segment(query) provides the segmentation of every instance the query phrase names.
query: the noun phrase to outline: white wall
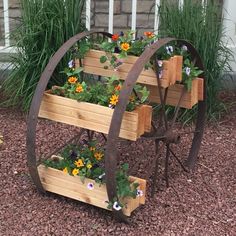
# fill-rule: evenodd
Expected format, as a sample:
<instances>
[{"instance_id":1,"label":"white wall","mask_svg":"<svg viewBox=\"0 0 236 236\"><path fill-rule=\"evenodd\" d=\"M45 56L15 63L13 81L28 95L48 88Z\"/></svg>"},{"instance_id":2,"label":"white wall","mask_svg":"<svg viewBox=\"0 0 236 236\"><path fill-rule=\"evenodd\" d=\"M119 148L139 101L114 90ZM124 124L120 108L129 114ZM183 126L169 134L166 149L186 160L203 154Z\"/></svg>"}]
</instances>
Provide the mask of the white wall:
<instances>
[{"instance_id":1,"label":"white wall","mask_svg":"<svg viewBox=\"0 0 236 236\"><path fill-rule=\"evenodd\" d=\"M236 32L236 0L224 0L224 9L223 13L224 19L225 32L227 36L227 39L225 39L229 48L234 52L234 57L235 60L231 63L233 71L236 73Z\"/></svg>"}]
</instances>

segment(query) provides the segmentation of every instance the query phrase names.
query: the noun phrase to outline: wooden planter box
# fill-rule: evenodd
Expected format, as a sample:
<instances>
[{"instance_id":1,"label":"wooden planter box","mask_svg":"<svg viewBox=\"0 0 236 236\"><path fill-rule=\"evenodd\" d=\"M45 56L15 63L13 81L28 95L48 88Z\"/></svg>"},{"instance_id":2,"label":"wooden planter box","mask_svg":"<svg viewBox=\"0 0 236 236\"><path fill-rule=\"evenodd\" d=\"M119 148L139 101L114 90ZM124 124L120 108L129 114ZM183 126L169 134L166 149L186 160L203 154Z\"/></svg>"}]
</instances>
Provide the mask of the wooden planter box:
<instances>
[{"instance_id":1,"label":"wooden planter box","mask_svg":"<svg viewBox=\"0 0 236 236\"><path fill-rule=\"evenodd\" d=\"M75 100L55 95L50 94L49 92L45 92L41 104L39 113L39 117L48 119L59 122L76 126L103 133L108 134L112 116L114 110L110 108L94 104L83 102L79 102ZM147 105L141 105L135 110L131 112L125 112L123 116L119 137L134 141L141 136L145 132L149 132L151 128L152 107Z\"/></svg>"},{"instance_id":2,"label":"wooden planter box","mask_svg":"<svg viewBox=\"0 0 236 236\"><path fill-rule=\"evenodd\" d=\"M42 164L38 166L39 175L43 186L45 190L51 192L90 204L102 208L107 209L107 204L108 198L105 184L101 186L91 179L86 178L84 183L82 183L79 176L73 176L66 174L59 170L48 167L46 167ZM137 181L139 184L139 189L143 191L143 196L134 199L129 197L123 200L126 205L123 209L123 213L128 216L130 216L131 212L137 208L140 205L145 203L146 180L141 179L134 177L130 177L130 181ZM94 187L92 190L89 190L87 186L89 183L93 183Z\"/></svg>"},{"instance_id":3,"label":"wooden planter box","mask_svg":"<svg viewBox=\"0 0 236 236\"><path fill-rule=\"evenodd\" d=\"M112 68L109 67L109 62L104 63L100 63L100 57L107 54L104 51L94 50L91 49L86 55L82 62L85 73L109 77L116 75L121 79L126 79L128 73L132 67L135 62L137 61L138 57L134 56L129 56L123 60L123 64L118 67L116 71ZM163 70L161 82L161 87L165 88L172 84L174 84L176 80L181 82L182 78L182 63L183 59L182 56L174 56L167 61L165 59L163 62ZM151 85L153 86L157 86L157 80L155 72L150 68L147 70L143 70L138 78L137 82L143 84ZM76 64L77 68L79 66L79 62L77 59ZM108 66L108 69L104 69L104 66Z\"/></svg>"},{"instance_id":4,"label":"wooden planter box","mask_svg":"<svg viewBox=\"0 0 236 236\"><path fill-rule=\"evenodd\" d=\"M185 91L182 99L180 105L180 107L190 109L196 104L199 102L197 101L202 101L203 99L204 83L203 79L199 78L197 78L193 80L192 84L192 88L190 92ZM166 102L167 105L177 106L179 100L183 89L184 89L184 85L180 84L175 84L173 85L168 87L168 92ZM154 86L147 86L147 88L150 92L149 99L149 101L156 103L160 103L160 99L159 95L158 88ZM164 95L164 91L163 89L163 93Z\"/></svg>"}]
</instances>

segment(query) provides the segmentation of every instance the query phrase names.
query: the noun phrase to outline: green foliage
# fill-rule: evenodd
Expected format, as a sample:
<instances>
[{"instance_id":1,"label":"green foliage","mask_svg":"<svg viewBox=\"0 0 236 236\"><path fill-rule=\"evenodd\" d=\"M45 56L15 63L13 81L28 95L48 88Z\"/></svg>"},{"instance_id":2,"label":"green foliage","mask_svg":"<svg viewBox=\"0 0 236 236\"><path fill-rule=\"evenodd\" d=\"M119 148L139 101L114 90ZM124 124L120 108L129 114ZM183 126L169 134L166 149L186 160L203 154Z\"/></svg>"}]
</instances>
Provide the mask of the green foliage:
<instances>
[{"instance_id":1,"label":"green foliage","mask_svg":"<svg viewBox=\"0 0 236 236\"><path fill-rule=\"evenodd\" d=\"M104 155L104 150L96 145L97 141L93 140L89 144L82 147L75 145L68 145L60 152L58 156L52 156L50 159L44 160L43 164L47 167L55 168L62 171L66 174L69 174L75 176L80 176L81 181L84 183L85 178L89 178L95 180L96 183L101 184L105 184L105 175L104 164L102 164L103 159ZM131 182L127 173L129 166L125 162L121 167L116 173L117 197L112 200L114 201L108 202L108 208L111 209L112 207L116 210L118 210L125 206L122 202L125 197L129 197L136 198L138 195L139 197L137 187L138 189L139 184L135 182ZM89 183L92 185L86 187L93 189L93 183Z\"/></svg>"},{"instance_id":2,"label":"green foliage","mask_svg":"<svg viewBox=\"0 0 236 236\"><path fill-rule=\"evenodd\" d=\"M62 87L57 86L53 86L51 90L53 94L73 99L80 101L92 103L110 107L110 108L114 108L119 100L119 96L123 81L120 81L115 75L110 78L105 78L101 81L96 81L95 83L91 84L84 82L80 73L84 70L81 68L77 68L71 67L73 68L67 68L63 71L68 77L67 81ZM132 111L139 105L148 100L149 92L146 87L136 84L134 87L133 92L130 97L129 101L126 108L127 111ZM74 64L69 62L72 66Z\"/></svg>"},{"instance_id":3,"label":"green foliage","mask_svg":"<svg viewBox=\"0 0 236 236\"><path fill-rule=\"evenodd\" d=\"M81 32L85 28L82 23L83 16L82 13L84 6L85 0L52 0L48 1L38 0L20 0L22 15L20 21L20 26L14 30L11 36L15 43L14 45L17 49L17 54L12 57L12 65L13 69L3 84L3 89L8 98L4 103L6 105L11 106L20 105L25 111L29 108L35 89L41 74L52 56L64 42L77 33ZM68 60L68 54L59 64L54 73L50 81L49 86L56 84L62 84L66 81L59 75L59 71L63 70L65 64Z\"/></svg>"},{"instance_id":4,"label":"green foliage","mask_svg":"<svg viewBox=\"0 0 236 236\"><path fill-rule=\"evenodd\" d=\"M204 74L207 80L207 96L208 118L210 119L219 117L221 112L224 107L217 98L217 94L221 88L221 75L224 70L229 70L229 63L232 58L231 51L226 46L223 41L225 37L222 22L222 18L221 7L218 5L220 1L207 1L205 8L201 3L201 1L184 1L183 10L179 9L178 4L171 2L163 1L159 10L160 16L160 28L159 32L162 37L174 37L190 41L198 51L203 61L205 68ZM187 120L192 119L197 110L196 108L187 112L185 111L182 115L182 119Z\"/></svg>"},{"instance_id":5,"label":"green foliage","mask_svg":"<svg viewBox=\"0 0 236 236\"><path fill-rule=\"evenodd\" d=\"M111 41L106 41L101 43L100 49L104 50L106 52L106 56L101 56L100 61L102 63L106 63L104 62L109 61L111 67L115 69L116 68L120 65L121 65L123 61L122 59L126 58L129 54L130 55L140 56L145 49L145 48L149 46L157 39L157 35L156 35L151 32L146 32L144 33L144 37L140 37L139 39L134 40L134 37L135 31L130 30L126 32L122 32L119 34L114 34ZM113 54L115 53L120 53L118 54Z\"/></svg>"}]
</instances>

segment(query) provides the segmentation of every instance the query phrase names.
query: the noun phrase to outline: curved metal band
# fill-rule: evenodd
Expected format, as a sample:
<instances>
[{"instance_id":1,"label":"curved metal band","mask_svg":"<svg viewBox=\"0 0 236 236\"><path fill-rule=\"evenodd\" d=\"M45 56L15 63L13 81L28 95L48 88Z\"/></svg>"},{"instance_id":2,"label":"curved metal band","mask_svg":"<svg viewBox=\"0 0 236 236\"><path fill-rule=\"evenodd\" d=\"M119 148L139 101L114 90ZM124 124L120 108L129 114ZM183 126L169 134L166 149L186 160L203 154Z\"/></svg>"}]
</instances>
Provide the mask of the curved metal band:
<instances>
[{"instance_id":1,"label":"curved metal band","mask_svg":"<svg viewBox=\"0 0 236 236\"><path fill-rule=\"evenodd\" d=\"M116 106L112 118L108 136L107 144L107 148L105 154L106 159L105 163L106 175L106 181L107 189L109 200L115 199L116 195L116 186L115 171L114 171L117 167L117 160L116 145L120 130L123 114L125 112L129 97L137 80L145 65L150 59L156 51L167 44L172 42L176 42L181 45L186 45L191 54L196 60L196 64L200 69L204 71L203 64L198 53L194 47L188 42L184 40L179 40L172 38L168 38L164 39L160 39L145 50L132 67L128 74L120 92L118 104ZM202 133L195 132L194 140L196 144L192 146L189 157L191 157L189 161L190 166L194 161L198 153L199 142L201 142ZM205 118L204 116L199 116L200 113L204 114L206 107L205 102L199 102L199 109L196 127L196 130L203 127ZM119 213L119 218L125 221L126 219L123 214ZM206 96L205 89L204 90L204 100Z\"/></svg>"},{"instance_id":2,"label":"curved metal band","mask_svg":"<svg viewBox=\"0 0 236 236\"><path fill-rule=\"evenodd\" d=\"M27 144L27 162L30 174L33 181L39 190L44 192L44 190L40 180L37 168L36 154L35 152L36 144L35 146L37 120L41 102L42 100L43 94L47 86L48 82L54 71L57 65L66 53L75 43L83 38L92 34L100 33L110 38L112 35L106 32L96 31L91 31L80 33L74 36L64 43L58 50L50 60L42 74L39 81L34 94L28 116L27 127L27 136L26 140Z\"/></svg>"}]
</instances>

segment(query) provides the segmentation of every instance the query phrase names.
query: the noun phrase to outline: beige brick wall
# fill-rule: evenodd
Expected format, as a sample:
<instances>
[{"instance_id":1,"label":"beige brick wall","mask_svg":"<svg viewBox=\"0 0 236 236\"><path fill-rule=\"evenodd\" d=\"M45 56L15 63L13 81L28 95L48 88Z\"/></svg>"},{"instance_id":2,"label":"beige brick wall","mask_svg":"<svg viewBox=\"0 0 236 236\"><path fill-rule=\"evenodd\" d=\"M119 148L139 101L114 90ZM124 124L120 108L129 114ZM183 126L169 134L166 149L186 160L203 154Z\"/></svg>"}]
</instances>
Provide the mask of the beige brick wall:
<instances>
[{"instance_id":1,"label":"beige brick wall","mask_svg":"<svg viewBox=\"0 0 236 236\"><path fill-rule=\"evenodd\" d=\"M154 6L155 0L137 0L137 23L136 21L137 31L140 33L147 30L152 30L154 25ZM114 5L114 32L118 32L118 31L130 29L131 27L132 0L115 0ZM101 0L99 1L95 1L94 14L94 21L90 28L106 30L107 32L108 26L109 4L109 0Z\"/></svg>"}]
</instances>

